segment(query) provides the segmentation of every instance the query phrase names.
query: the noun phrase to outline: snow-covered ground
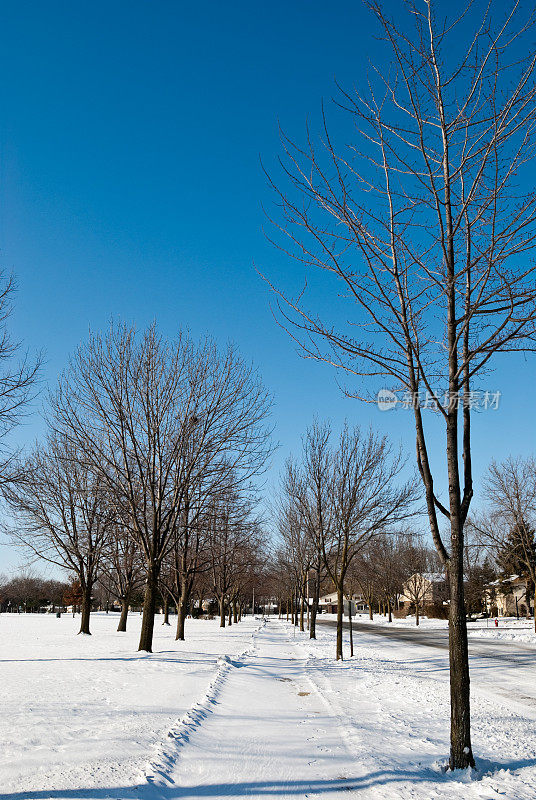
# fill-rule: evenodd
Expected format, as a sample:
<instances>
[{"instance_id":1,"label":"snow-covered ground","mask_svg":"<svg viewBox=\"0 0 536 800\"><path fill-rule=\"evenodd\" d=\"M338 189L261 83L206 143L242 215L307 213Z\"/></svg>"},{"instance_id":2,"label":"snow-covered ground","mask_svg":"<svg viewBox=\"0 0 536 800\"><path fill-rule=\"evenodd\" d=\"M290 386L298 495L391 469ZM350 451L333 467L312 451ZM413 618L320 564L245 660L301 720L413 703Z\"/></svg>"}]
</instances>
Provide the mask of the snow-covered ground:
<instances>
[{"instance_id":1,"label":"snow-covered ground","mask_svg":"<svg viewBox=\"0 0 536 800\"><path fill-rule=\"evenodd\" d=\"M366 777L355 783L360 798L405 799L416 798L446 800L506 798L510 800L536 799L536 703L529 697L524 705L507 697L508 682L515 679L515 667L509 672L488 658L475 657L472 669L472 715L473 747L479 770L475 772L449 774L442 771L449 749L449 715L448 652L360 632L355 640L355 657L338 663L333 660L333 629L319 630L317 641L309 641L306 634L295 633L299 649L308 656L306 667L309 676L339 717L357 766ZM531 674L536 662L536 656L527 671ZM512 655L517 652L516 645L511 644ZM345 633L345 651L349 642ZM496 681L495 669L501 672Z\"/></svg>"},{"instance_id":2,"label":"snow-covered ground","mask_svg":"<svg viewBox=\"0 0 536 800\"><path fill-rule=\"evenodd\" d=\"M188 621L186 642L174 643L172 632L157 623L154 654L136 653L139 617L132 617L127 635L115 633L116 617L95 614L92 637L76 637L77 623L71 617L0 615L2 726L3 757L0 761L0 800L154 800L202 797L303 799L315 797L342 798L354 795L365 800L447 800L536 799L536 702L510 703L505 682L499 695L493 689L497 662L481 657L473 671L473 744L480 771L452 775L441 770L448 753L448 654L439 649L361 632L356 638L356 656L339 663L334 661L334 629L320 628L316 642L284 622L244 619L240 624L221 631L216 621ZM514 654L517 643L496 643Z\"/></svg>"},{"instance_id":3,"label":"snow-covered ground","mask_svg":"<svg viewBox=\"0 0 536 800\"><path fill-rule=\"evenodd\" d=\"M222 668L220 656L238 656L250 646L252 633L260 623L249 620L221 631L216 621L187 620L187 641L175 643L173 628L163 627L160 618L156 618L153 654L137 653L140 624L139 614L130 616L127 634L116 633L118 615L94 614L91 620L92 636L76 636L81 621L70 616L0 614L0 699L2 710L0 718L0 797L21 798L122 797L121 793L73 794L72 790L133 786L142 783L150 761L158 758L162 743L180 718L200 700Z\"/></svg>"}]
</instances>

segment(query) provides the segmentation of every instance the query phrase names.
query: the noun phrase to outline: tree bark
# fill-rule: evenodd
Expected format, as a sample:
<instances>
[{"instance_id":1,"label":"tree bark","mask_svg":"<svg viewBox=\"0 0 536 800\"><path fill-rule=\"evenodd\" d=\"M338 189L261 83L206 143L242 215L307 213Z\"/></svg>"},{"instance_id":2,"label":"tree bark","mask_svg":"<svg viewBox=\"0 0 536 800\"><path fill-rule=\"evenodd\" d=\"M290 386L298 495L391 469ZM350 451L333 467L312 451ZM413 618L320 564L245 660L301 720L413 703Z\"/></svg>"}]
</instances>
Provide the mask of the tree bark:
<instances>
[{"instance_id":1,"label":"tree bark","mask_svg":"<svg viewBox=\"0 0 536 800\"><path fill-rule=\"evenodd\" d=\"M90 635L90 627L89 629L90 621L91 601L92 585L87 583L82 590L81 619L79 634L83 634Z\"/></svg>"},{"instance_id":2,"label":"tree bark","mask_svg":"<svg viewBox=\"0 0 536 800\"><path fill-rule=\"evenodd\" d=\"M349 631L350 651L350 655L352 658L354 654L353 641L353 634L352 615L352 611L351 607L352 603L351 597L348 602L348 609Z\"/></svg>"},{"instance_id":3,"label":"tree bark","mask_svg":"<svg viewBox=\"0 0 536 800\"><path fill-rule=\"evenodd\" d=\"M451 748L450 765L451 769L462 768L475 765L472 753L470 729L470 685L466 618L463 588L463 566L455 563L453 554L449 568L450 598L449 621L450 698L451 702Z\"/></svg>"},{"instance_id":4,"label":"tree bark","mask_svg":"<svg viewBox=\"0 0 536 800\"><path fill-rule=\"evenodd\" d=\"M167 594L167 592L164 598L164 619L162 624L165 625L170 625L169 618L169 598Z\"/></svg>"},{"instance_id":5,"label":"tree bark","mask_svg":"<svg viewBox=\"0 0 536 800\"><path fill-rule=\"evenodd\" d=\"M118 632L126 632L127 628L127 621L129 606L129 596L125 595L121 600L121 613L119 623L117 629Z\"/></svg>"},{"instance_id":6,"label":"tree bark","mask_svg":"<svg viewBox=\"0 0 536 800\"><path fill-rule=\"evenodd\" d=\"M189 602L189 596L185 581L184 580L181 589L181 593L177 607L177 627L175 640L185 641L185 623Z\"/></svg>"},{"instance_id":7,"label":"tree bark","mask_svg":"<svg viewBox=\"0 0 536 800\"><path fill-rule=\"evenodd\" d=\"M236 600L233 600L232 606L233 610L233 620L234 624L237 624L239 620L238 619L238 611L237 604Z\"/></svg>"},{"instance_id":8,"label":"tree bark","mask_svg":"<svg viewBox=\"0 0 536 800\"><path fill-rule=\"evenodd\" d=\"M225 610L225 603L224 598L220 598L220 627L225 628L226 623Z\"/></svg>"},{"instance_id":9,"label":"tree bark","mask_svg":"<svg viewBox=\"0 0 536 800\"><path fill-rule=\"evenodd\" d=\"M154 626L154 619L156 608L158 589L158 571L155 565L148 568L147 574L145 592L141 630L138 650L152 653L152 646Z\"/></svg>"},{"instance_id":10,"label":"tree bark","mask_svg":"<svg viewBox=\"0 0 536 800\"><path fill-rule=\"evenodd\" d=\"M343 601L344 603L342 583L337 589L337 618L336 641L336 660L343 660Z\"/></svg>"},{"instance_id":11,"label":"tree bark","mask_svg":"<svg viewBox=\"0 0 536 800\"><path fill-rule=\"evenodd\" d=\"M310 639L316 639L316 619L318 611L319 601L320 580L319 579L319 571L318 569L315 579L315 584L313 596L313 600L311 609L310 628Z\"/></svg>"},{"instance_id":12,"label":"tree bark","mask_svg":"<svg viewBox=\"0 0 536 800\"><path fill-rule=\"evenodd\" d=\"M233 603L229 602L228 607L228 625L231 626L233 621L233 615L232 604Z\"/></svg>"}]
</instances>

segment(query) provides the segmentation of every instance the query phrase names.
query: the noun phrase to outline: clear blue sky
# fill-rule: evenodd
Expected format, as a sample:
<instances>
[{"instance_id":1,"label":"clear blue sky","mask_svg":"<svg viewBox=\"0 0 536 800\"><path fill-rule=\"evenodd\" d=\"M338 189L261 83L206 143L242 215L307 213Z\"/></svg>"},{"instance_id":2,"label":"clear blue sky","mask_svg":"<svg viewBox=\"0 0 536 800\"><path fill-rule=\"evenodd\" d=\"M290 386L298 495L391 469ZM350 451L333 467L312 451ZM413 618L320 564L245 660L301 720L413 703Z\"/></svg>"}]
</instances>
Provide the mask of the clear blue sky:
<instances>
[{"instance_id":1,"label":"clear blue sky","mask_svg":"<svg viewBox=\"0 0 536 800\"><path fill-rule=\"evenodd\" d=\"M104 328L112 315L142 326L155 318L166 335L188 325L194 335L212 333L219 341L234 340L247 358L253 359L275 397L276 439L281 443L269 479L272 484L288 451L299 447L299 436L314 414L374 425L414 451L409 412L384 412L343 398L328 367L299 359L288 336L274 324L269 308L269 295L252 264L294 286L302 279L301 273L264 239L262 205L273 201L258 159L272 167L279 152L277 121L293 136L302 136L306 120L317 126L321 101L334 95L333 77L345 86L357 82L376 46L369 16L358 1L184 2L177 0L116 0L23 2L2 3L0 33L1 197L0 216L0 265L17 275L19 286L12 328L30 349L44 348L47 358L43 378L53 384L68 355L89 330ZM477 477L491 457L531 451L534 439L534 362L517 359L490 377L490 387L502 390L501 410L480 415L474 430ZM0 570L12 569L19 557L6 547L0 549ZM33 439L42 428L35 417L18 434L22 441Z\"/></svg>"}]
</instances>

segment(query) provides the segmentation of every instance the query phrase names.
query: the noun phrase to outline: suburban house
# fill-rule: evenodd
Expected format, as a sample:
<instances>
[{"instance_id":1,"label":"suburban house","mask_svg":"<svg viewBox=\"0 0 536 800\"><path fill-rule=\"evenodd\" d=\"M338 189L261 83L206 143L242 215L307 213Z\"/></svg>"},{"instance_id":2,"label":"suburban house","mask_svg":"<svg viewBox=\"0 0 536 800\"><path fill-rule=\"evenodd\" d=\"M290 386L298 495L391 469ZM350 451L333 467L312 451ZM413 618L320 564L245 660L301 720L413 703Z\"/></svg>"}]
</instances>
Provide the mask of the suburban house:
<instances>
[{"instance_id":1,"label":"suburban house","mask_svg":"<svg viewBox=\"0 0 536 800\"><path fill-rule=\"evenodd\" d=\"M485 605L489 614L501 616L512 616L517 615L526 616L534 612L534 598L532 590L528 593L529 579L518 575L512 575L506 578L499 579L489 584L485 594Z\"/></svg>"},{"instance_id":2,"label":"suburban house","mask_svg":"<svg viewBox=\"0 0 536 800\"><path fill-rule=\"evenodd\" d=\"M414 573L403 585L402 592L399 598L399 609L407 613L414 611L417 603L421 611L426 608L443 606L447 603L449 596L449 588L444 573Z\"/></svg>"},{"instance_id":3,"label":"suburban house","mask_svg":"<svg viewBox=\"0 0 536 800\"><path fill-rule=\"evenodd\" d=\"M330 593L319 598L319 611L326 613L336 614L338 605L337 598L337 592ZM354 594L351 599L352 603L352 608L351 610L353 615L367 610L368 607L364 599L361 594ZM344 607L343 611L344 615L348 615L348 598L345 597L344 602Z\"/></svg>"}]
</instances>

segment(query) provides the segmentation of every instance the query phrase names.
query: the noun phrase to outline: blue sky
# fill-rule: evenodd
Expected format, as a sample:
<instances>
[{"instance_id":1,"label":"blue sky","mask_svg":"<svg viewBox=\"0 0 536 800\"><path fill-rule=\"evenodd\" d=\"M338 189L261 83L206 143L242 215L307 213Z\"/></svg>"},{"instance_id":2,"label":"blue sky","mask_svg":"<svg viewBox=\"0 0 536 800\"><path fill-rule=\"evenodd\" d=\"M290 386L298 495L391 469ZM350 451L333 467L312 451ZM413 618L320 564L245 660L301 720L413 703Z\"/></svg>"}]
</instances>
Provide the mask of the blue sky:
<instances>
[{"instance_id":1,"label":"blue sky","mask_svg":"<svg viewBox=\"0 0 536 800\"><path fill-rule=\"evenodd\" d=\"M144 325L155 318L168 336L187 325L195 336L210 333L220 341L234 340L246 358L253 360L275 397L275 437L281 444L268 480L272 484L287 453L299 446L299 436L314 415L374 425L405 445L413 456L413 437L409 412L384 412L343 398L328 367L299 359L288 336L275 325L269 307L270 297L254 266L295 288L304 276L264 238L262 206L273 202L259 159L272 169L280 152L277 121L293 136L302 136L306 121L318 125L320 103L334 95L334 78L347 87L358 81L377 46L370 18L359 2L227 2L183 3L178 0L93 2L21 2L1 5L0 64L3 77L0 87L0 264L17 275L19 286L12 329L30 350L45 349L44 381L53 383L74 347L91 329L103 329L112 316ZM490 388L502 390L500 410L480 415L473 429L477 478L491 458L530 451L534 442L534 362L512 359L489 378ZM20 441L29 441L43 429L35 416L18 433ZM8 547L0 548L0 570L10 570L20 560ZM432 447L440 463L439 436Z\"/></svg>"}]
</instances>

